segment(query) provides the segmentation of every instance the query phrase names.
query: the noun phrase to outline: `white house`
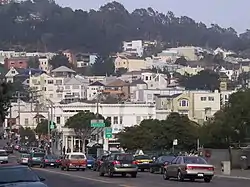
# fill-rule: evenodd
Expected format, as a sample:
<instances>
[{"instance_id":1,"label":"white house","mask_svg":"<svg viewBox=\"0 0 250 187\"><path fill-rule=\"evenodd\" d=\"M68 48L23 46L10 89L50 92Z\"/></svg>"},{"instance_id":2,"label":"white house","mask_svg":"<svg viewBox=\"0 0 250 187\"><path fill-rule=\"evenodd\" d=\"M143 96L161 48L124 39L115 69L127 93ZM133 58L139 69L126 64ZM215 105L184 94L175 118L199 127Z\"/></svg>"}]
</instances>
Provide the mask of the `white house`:
<instances>
[{"instance_id":1,"label":"white house","mask_svg":"<svg viewBox=\"0 0 250 187\"><path fill-rule=\"evenodd\" d=\"M93 83L89 85L88 84L87 91L87 100L92 100L96 98L98 94L102 92L104 90L105 86L105 85L98 81L97 81Z\"/></svg>"},{"instance_id":2,"label":"white house","mask_svg":"<svg viewBox=\"0 0 250 187\"><path fill-rule=\"evenodd\" d=\"M147 83L146 83L142 80L140 79L139 79L132 81L132 83L130 85L130 99L134 99L134 94L135 94L137 90L143 90L148 89L148 87Z\"/></svg>"},{"instance_id":3,"label":"white house","mask_svg":"<svg viewBox=\"0 0 250 187\"><path fill-rule=\"evenodd\" d=\"M6 82L8 82L13 83L14 79L14 77L20 73L21 70L22 72L22 69L18 69L18 68L11 67L8 72L7 72L5 76Z\"/></svg>"},{"instance_id":4,"label":"white house","mask_svg":"<svg viewBox=\"0 0 250 187\"><path fill-rule=\"evenodd\" d=\"M48 73L49 73L50 69L49 60L47 57L42 57L38 59L39 61L39 69L40 69Z\"/></svg>"},{"instance_id":5,"label":"white house","mask_svg":"<svg viewBox=\"0 0 250 187\"><path fill-rule=\"evenodd\" d=\"M142 40L135 40L131 41L127 41L123 42L123 51L126 52L133 54L134 54L141 57L142 56L144 51L143 42Z\"/></svg>"},{"instance_id":6,"label":"white house","mask_svg":"<svg viewBox=\"0 0 250 187\"><path fill-rule=\"evenodd\" d=\"M166 76L162 74L156 73L146 72L144 72L140 75L142 75L142 79L146 84L147 82L148 88L149 89L166 89L168 86L169 82Z\"/></svg>"}]
</instances>

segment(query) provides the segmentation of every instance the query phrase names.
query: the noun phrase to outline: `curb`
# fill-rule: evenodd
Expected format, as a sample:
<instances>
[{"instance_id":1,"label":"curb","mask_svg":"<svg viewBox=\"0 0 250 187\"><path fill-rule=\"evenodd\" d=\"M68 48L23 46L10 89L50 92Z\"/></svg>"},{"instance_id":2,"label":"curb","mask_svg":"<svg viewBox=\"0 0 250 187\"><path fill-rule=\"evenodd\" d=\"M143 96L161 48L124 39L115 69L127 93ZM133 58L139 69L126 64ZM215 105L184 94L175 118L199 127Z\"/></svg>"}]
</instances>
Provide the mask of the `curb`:
<instances>
[{"instance_id":1,"label":"curb","mask_svg":"<svg viewBox=\"0 0 250 187\"><path fill-rule=\"evenodd\" d=\"M246 180L250 180L250 177L234 176L220 175L215 175L215 177L220 178L224 178L233 179Z\"/></svg>"}]
</instances>

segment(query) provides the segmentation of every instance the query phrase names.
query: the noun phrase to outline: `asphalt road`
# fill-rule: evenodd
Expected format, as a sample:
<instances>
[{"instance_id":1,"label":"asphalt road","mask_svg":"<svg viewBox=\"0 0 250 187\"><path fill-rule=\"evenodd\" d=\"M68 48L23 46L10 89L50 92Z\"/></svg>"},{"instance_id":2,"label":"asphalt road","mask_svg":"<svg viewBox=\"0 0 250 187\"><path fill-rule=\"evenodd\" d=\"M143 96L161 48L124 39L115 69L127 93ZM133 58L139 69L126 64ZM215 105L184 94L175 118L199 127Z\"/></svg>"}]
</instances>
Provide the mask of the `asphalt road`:
<instances>
[{"instance_id":1,"label":"asphalt road","mask_svg":"<svg viewBox=\"0 0 250 187\"><path fill-rule=\"evenodd\" d=\"M151 186L160 187L197 187L203 186L210 187L234 187L238 185L242 187L249 187L250 180L234 179L220 178L216 177L209 183L205 183L201 180L197 180L196 182L184 181L186 182L180 182L173 180L167 181L163 180L162 175L156 174L151 174L147 172L139 173L137 178L131 178L129 177L123 178L119 176L114 176L113 178L105 177L99 177L98 172L88 170L84 172L82 171L62 171L59 169L55 169L45 168L47 169L34 168L34 171L40 176L46 179L45 183L50 187L60 186L61 187L69 187L67 186L78 187L86 186L93 187L111 187L109 186L116 187L153 187Z\"/></svg>"}]
</instances>

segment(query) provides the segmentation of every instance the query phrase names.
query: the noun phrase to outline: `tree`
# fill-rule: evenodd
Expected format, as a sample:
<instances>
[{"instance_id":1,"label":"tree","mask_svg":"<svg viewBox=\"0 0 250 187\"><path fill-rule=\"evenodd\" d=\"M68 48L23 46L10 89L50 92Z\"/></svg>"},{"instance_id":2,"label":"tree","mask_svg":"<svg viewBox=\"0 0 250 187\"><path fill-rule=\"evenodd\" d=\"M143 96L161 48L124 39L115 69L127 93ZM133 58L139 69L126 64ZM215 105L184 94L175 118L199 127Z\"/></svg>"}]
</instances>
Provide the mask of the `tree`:
<instances>
[{"instance_id":1,"label":"tree","mask_svg":"<svg viewBox=\"0 0 250 187\"><path fill-rule=\"evenodd\" d=\"M92 75L101 76L105 76L105 75L109 76L113 74L115 69L114 62L112 58L108 56L98 56L96 59L95 63L92 65L91 72L94 74Z\"/></svg>"},{"instance_id":2,"label":"tree","mask_svg":"<svg viewBox=\"0 0 250 187\"><path fill-rule=\"evenodd\" d=\"M127 71L127 68L118 68L115 73L117 77L119 77L124 74L127 73L128 69Z\"/></svg>"},{"instance_id":3,"label":"tree","mask_svg":"<svg viewBox=\"0 0 250 187\"><path fill-rule=\"evenodd\" d=\"M28 143L29 145L34 142L36 141L36 139L34 131L30 128L25 128L21 127L20 130L20 134L21 142L24 143Z\"/></svg>"},{"instance_id":4,"label":"tree","mask_svg":"<svg viewBox=\"0 0 250 187\"><path fill-rule=\"evenodd\" d=\"M183 56L179 57L181 58L176 59L175 64L182 65L183 66L187 66L187 61L185 57Z\"/></svg>"},{"instance_id":5,"label":"tree","mask_svg":"<svg viewBox=\"0 0 250 187\"><path fill-rule=\"evenodd\" d=\"M11 98L12 94L11 89L11 84L10 84L3 82L4 83L0 83L0 101L1 105L0 106L0 118L1 122L0 120L1 126L4 121L6 116L7 116L8 112L9 109L11 104L10 103Z\"/></svg>"},{"instance_id":6,"label":"tree","mask_svg":"<svg viewBox=\"0 0 250 187\"><path fill-rule=\"evenodd\" d=\"M178 139L177 149L188 150L195 147L198 136L198 132L199 126L193 122L192 122L185 116L181 115L177 113L171 113L166 120L152 120L154 119L147 120L143 120L140 125L126 128L118 134L118 138L122 146L130 150L142 149L145 150L169 150L172 148L173 140Z\"/></svg>"},{"instance_id":7,"label":"tree","mask_svg":"<svg viewBox=\"0 0 250 187\"><path fill-rule=\"evenodd\" d=\"M52 66L54 69L59 67L61 66L65 66L70 68L71 67L71 63L70 65L68 58L62 53L59 53L59 54L52 57L53 58L49 60L49 64L52 65Z\"/></svg>"},{"instance_id":8,"label":"tree","mask_svg":"<svg viewBox=\"0 0 250 187\"><path fill-rule=\"evenodd\" d=\"M37 128L36 126L35 132L40 135L47 135L48 133L48 120L46 119L44 119L39 122L41 123L38 123ZM56 125L54 122L54 129L56 129Z\"/></svg>"},{"instance_id":9,"label":"tree","mask_svg":"<svg viewBox=\"0 0 250 187\"><path fill-rule=\"evenodd\" d=\"M31 68L38 69L39 67L39 58L37 57L30 57L28 61L28 65L30 69Z\"/></svg>"},{"instance_id":10,"label":"tree","mask_svg":"<svg viewBox=\"0 0 250 187\"><path fill-rule=\"evenodd\" d=\"M103 119L105 123L105 126L108 127L110 126L110 121L105 119L102 115L98 115L88 111L83 111L85 112L80 112L73 116L68 119L65 125L65 127L67 127L73 129L74 129L76 135L80 137L83 143L83 147L82 149L85 153L85 140L89 139L93 133L100 133L100 130L104 130L101 128L95 128L91 127L91 120L96 119Z\"/></svg>"}]
</instances>

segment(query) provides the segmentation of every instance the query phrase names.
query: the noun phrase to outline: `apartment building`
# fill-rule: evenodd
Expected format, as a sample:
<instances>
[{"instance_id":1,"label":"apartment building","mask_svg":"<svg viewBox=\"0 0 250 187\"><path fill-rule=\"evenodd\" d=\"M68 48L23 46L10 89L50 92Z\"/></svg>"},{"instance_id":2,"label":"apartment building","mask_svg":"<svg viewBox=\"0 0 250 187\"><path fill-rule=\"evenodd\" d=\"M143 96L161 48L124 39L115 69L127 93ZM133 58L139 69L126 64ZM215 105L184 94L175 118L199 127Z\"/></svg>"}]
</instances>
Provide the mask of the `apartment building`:
<instances>
[{"instance_id":1,"label":"apartment building","mask_svg":"<svg viewBox=\"0 0 250 187\"><path fill-rule=\"evenodd\" d=\"M133 54L135 54L137 56L141 57L143 55L144 49L143 41L141 40L134 40L132 41L124 41L123 44L123 51L126 52Z\"/></svg>"},{"instance_id":2,"label":"apartment building","mask_svg":"<svg viewBox=\"0 0 250 187\"><path fill-rule=\"evenodd\" d=\"M21 68L26 69L28 66L28 58L24 57L14 57L10 58L6 58L4 61L4 67L9 70L12 67L17 68Z\"/></svg>"}]
</instances>

